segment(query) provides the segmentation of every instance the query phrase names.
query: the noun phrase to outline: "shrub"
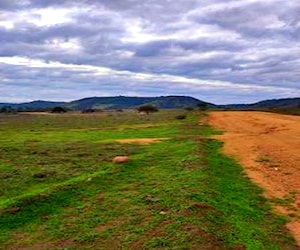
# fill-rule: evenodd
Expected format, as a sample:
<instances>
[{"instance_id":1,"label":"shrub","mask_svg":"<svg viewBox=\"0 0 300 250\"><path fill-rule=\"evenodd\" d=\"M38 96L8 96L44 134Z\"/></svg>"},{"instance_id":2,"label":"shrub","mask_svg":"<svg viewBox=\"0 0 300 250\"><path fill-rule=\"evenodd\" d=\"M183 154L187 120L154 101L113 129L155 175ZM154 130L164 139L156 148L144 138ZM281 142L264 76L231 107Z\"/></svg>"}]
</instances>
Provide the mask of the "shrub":
<instances>
[{"instance_id":1,"label":"shrub","mask_svg":"<svg viewBox=\"0 0 300 250\"><path fill-rule=\"evenodd\" d=\"M199 109L200 110L207 110L208 108L208 104L204 102L201 102L197 104L197 106Z\"/></svg>"},{"instance_id":2,"label":"shrub","mask_svg":"<svg viewBox=\"0 0 300 250\"><path fill-rule=\"evenodd\" d=\"M93 113L97 111L94 109L90 109L92 108L83 110L82 111L81 113L85 113L83 114L89 113Z\"/></svg>"},{"instance_id":3,"label":"shrub","mask_svg":"<svg viewBox=\"0 0 300 250\"><path fill-rule=\"evenodd\" d=\"M182 120L186 118L186 115L177 115L175 118L179 120Z\"/></svg>"},{"instance_id":4,"label":"shrub","mask_svg":"<svg viewBox=\"0 0 300 250\"><path fill-rule=\"evenodd\" d=\"M57 106L59 107L55 107L52 109L52 113L64 113L68 111L62 107Z\"/></svg>"},{"instance_id":5,"label":"shrub","mask_svg":"<svg viewBox=\"0 0 300 250\"><path fill-rule=\"evenodd\" d=\"M150 113L157 112L158 110L158 108L152 105L144 105L142 106L141 106L137 108L138 112L144 112L148 114Z\"/></svg>"},{"instance_id":6,"label":"shrub","mask_svg":"<svg viewBox=\"0 0 300 250\"><path fill-rule=\"evenodd\" d=\"M185 110L188 111L193 111L195 109L192 107L185 107Z\"/></svg>"}]
</instances>

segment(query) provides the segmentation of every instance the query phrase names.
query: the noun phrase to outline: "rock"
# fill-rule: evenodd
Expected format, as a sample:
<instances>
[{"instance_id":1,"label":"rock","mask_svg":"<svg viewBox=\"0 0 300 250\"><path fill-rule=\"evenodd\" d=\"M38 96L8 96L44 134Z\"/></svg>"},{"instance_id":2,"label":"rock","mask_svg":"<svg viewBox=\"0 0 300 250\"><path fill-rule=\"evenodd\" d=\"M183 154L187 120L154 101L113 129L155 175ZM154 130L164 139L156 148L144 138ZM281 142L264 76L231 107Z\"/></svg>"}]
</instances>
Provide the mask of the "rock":
<instances>
[{"instance_id":1,"label":"rock","mask_svg":"<svg viewBox=\"0 0 300 250\"><path fill-rule=\"evenodd\" d=\"M117 156L113 158L112 162L115 163L119 164L123 163L127 163L129 161L129 157L127 156Z\"/></svg>"},{"instance_id":2,"label":"rock","mask_svg":"<svg viewBox=\"0 0 300 250\"><path fill-rule=\"evenodd\" d=\"M161 210L159 214L164 215L170 214L169 213L169 211Z\"/></svg>"},{"instance_id":3,"label":"rock","mask_svg":"<svg viewBox=\"0 0 300 250\"><path fill-rule=\"evenodd\" d=\"M158 202L159 200L160 199L153 197L155 196L150 195L146 195L145 198L146 201L151 202Z\"/></svg>"}]
</instances>

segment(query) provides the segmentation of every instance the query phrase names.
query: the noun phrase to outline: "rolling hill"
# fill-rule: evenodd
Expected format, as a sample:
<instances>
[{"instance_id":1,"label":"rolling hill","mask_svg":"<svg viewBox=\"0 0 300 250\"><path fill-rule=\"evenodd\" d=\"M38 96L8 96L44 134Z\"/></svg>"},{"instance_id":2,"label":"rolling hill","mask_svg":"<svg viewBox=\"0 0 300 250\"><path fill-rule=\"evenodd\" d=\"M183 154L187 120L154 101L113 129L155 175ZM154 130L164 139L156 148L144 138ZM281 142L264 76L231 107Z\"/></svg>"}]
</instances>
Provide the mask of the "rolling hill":
<instances>
[{"instance_id":1,"label":"rolling hill","mask_svg":"<svg viewBox=\"0 0 300 250\"><path fill-rule=\"evenodd\" d=\"M300 107L300 98L289 98L285 99L276 99L263 101L249 105L253 108L291 108Z\"/></svg>"},{"instance_id":2,"label":"rolling hill","mask_svg":"<svg viewBox=\"0 0 300 250\"><path fill-rule=\"evenodd\" d=\"M91 108L117 109L130 109L135 108L142 105L152 105L158 108L168 109L190 107L196 107L200 103L206 103L207 105L214 106L213 104L208 103L204 102L192 97L182 96L173 96L151 97L132 97L119 96L115 97L96 97L86 98L79 100L73 101L69 103L65 104L66 107L74 110L81 110Z\"/></svg>"},{"instance_id":3,"label":"rolling hill","mask_svg":"<svg viewBox=\"0 0 300 250\"><path fill-rule=\"evenodd\" d=\"M20 111L37 111L50 110L54 107L57 106L61 106L65 104L65 102L58 102L46 101L39 100L30 102L22 103L0 103L0 108L7 108Z\"/></svg>"},{"instance_id":4,"label":"rolling hill","mask_svg":"<svg viewBox=\"0 0 300 250\"><path fill-rule=\"evenodd\" d=\"M30 102L17 104L15 103L0 103L0 110L5 107L9 110L24 111L48 111L57 106L61 106L67 109L72 110L101 109L134 109L142 105L153 105L160 109L171 109L191 107L196 107L201 104L214 109L254 109L258 110L277 109L282 109L286 110L291 109L300 109L300 98L291 98L267 100L251 104L240 104L218 105L202 101L192 97L186 96L171 96L149 97L137 97L116 96L112 97L91 97L69 102L61 102L41 101L41 100Z\"/></svg>"},{"instance_id":5,"label":"rolling hill","mask_svg":"<svg viewBox=\"0 0 300 250\"><path fill-rule=\"evenodd\" d=\"M139 106L144 105L153 105L161 109L169 109L191 107L195 107L199 104L204 104L210 107L216 107L215 105L210 103L204 102L192 97L184 96L172 96L150 97L134 97L117 96L113 97L91 97L73 101L69 102L60 102L38 101L32 101L34 102L16 104L10 103L4 103L0 104L0 108L6 107L10 107L11 109L23 111L30 111L49 110L56 106L61 106L68 109L73 110L98 109L133 109Z\"/></svg>"},{"instance_id":6,"label":"rolling hill","mask_svg":"<svg viewBox=\"0 0 300 250\"><path fill-rule=\"evenodd\" d=\"M300 98L286 98L284 99L274 99L261 101L256 103L248 104L235 104L223 105L219 105L220 108L242 109L273 109L292 108L296 108L300 107Z\"/></svg>"}]
</instances>

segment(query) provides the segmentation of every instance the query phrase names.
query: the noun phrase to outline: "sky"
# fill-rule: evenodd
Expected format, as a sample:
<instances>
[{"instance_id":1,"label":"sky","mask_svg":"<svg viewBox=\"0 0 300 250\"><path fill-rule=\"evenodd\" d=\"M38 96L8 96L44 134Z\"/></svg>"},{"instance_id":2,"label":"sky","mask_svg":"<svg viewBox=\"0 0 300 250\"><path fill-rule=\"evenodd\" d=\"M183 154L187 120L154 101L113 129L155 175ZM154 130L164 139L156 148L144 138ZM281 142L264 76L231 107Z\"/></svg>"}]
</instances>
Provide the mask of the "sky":
<instances>
[{"instance_id":1,"label":"sky","mask_svg":"<svg viewBox=\"0 0 300 250\"><path fill-rule=\"evenodd\" d=\"M242 103L251 103L262 100L295 97L300 97L300 0L294 0L107 0L0 0L0 102L23 102L37 100L67 101L94 96L147 96L186 95L217 104Z\"/></svg>"}]
</instances>

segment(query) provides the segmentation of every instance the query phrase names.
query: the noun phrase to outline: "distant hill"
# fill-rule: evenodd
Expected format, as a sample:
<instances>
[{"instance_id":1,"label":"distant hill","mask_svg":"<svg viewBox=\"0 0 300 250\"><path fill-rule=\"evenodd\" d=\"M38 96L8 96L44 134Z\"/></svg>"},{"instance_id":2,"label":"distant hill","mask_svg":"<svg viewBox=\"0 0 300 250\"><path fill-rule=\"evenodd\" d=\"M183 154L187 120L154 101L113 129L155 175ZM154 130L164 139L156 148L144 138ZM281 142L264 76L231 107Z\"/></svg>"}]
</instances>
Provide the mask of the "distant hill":
<instances>
[{"instance_id":1,"label":"distant hill","mask_svg":"<svg viewBox=\"0 0 300 250\"><path fill-rule=\"evenodd\" d=\"M112 109L130 109L135 108L142 105L148 105L148 104L156 106L158 108L169 109L191 107L196 107L200 103L207 103L197 99L192 97L182 96L148 97L132 97L119 96L115 97L96 97L86 98L79 100L73 101L64 105L68 108L75 110L80 110L93 108ZM214 106L213 104L208 103L206 105Z\"/></svg>"},{"instance_id":2,"label":"distant hill","mask_svg":"<svg viewBox=\"0 0 300 250\"><path fill-rule=\"evenodd\" d=\"M300 107L300 98L287 98L285 99L276 99L263 101L255 103L250 106L253 108L291 108Z\"/></svg>"},{"instance_id":3,"label":"distant hill","mask_svg":"<svg viewBox=\"0 0 300 250\"><path fill-rule=\"evenodd\" d=\"M215 105L210 103L204 102L192 97L184 96L172 96L150 97L133 97L118 96L114 97L94 97L86 98L69 102L58 102L40 101L36 101L25 103L18 104L8 103L4 103L0 104L0 108L5 107L9 107L15 110L24 111L28 111L49 110L56 106L61 106L68 109L75 110L98 109L133 109L139 106L148 104L153 105L161 109L170 109L191 107L195 107L199 104L205 104L209 107L216 107Z\"/></svg>"},{"instance_id":4,"label":"distant hill","mask_svg":"<svg viewBox=\"0 0 300 250\"><path fill-rule=\"evenodd\" d=\"M6 106L14 106L18 104L14 103L0 103L0 108Z\"/></svg>"},{"instance_id":5,"label":"distant hill","mask_svg":"<svg viewBox=\"0 0 300 250\"><path fill-rule=\"evenodd\" d=\"M159 108L169 109L174 108L192 107L196 107L198 104L202 103L203 104L207 104L208 107L215 107L215 105L213 104L202 101L199 100L192 97L180 96L168 96L164 97L161 97L153 98L153 100L149 100L148 104L155 106Z\"/></svg>"},{"instance_id":6,"label":"distant hill","mask_svg":"<svg viewBox=\"0 0 300 250\"><path fill-rule=\"evenodd\" d=\"M205 104L208 108L235 109L254 109L258 110L277 109L293 109L300 110L300 98L292 98L268 100L250 104L240 104L220 105L216 105L202 101L192 97L186 96L172 96L150 97L134 97L116 96L114 97L91 97L69 102L61 102L41 101L41 100L30 102L17 104L15 103L0 103L0 110L5 106L8 110L23 111L47 111L52 109L57 106L61 106L67 109L74 110L99 109L134 109L142 105L153 105L160 109L170 109L192 107L196 107L200 104Z\"/></svg>"},{"instance_id":7,"label":"distant hill","mask_svg":"<svg viewBox=\"0 0 300 250\"><path fill-rule=\"evenodd\" d=\"M56 106L61 106L65 104L65 102L61 102L43 101L40 100L31 102L17 104L15 103L0 103L0 108L7 107L20 111L34 111L45 110L49 110Z\"/></svg>"},{"instance_id":8,"label":"distant hill","mask_svg":"<svg viewBox=\"0 0 300 250\"><path fill-rule=\"evenodd\" d=\"M277 109L296 108L300 108L300 98L286 98L284 99L276 99L261 101L256 103L250 104L237 104L223 105L219 105L219 107L223 108L242 109Z\"/></svg>"},{"instance_id":9,"label":"distant hill","mask_svg":"<svg viewBox=\"0 0 300 250\"><path fill-rule=\"evenodd\" d=\"M65 105L67 107L74 110L80 110L92 108L107 109L121 109L132 108L143 104L147 102L147 98L141 97L129 97L119 96L115 97L91 97L73 101Z\"/></svg>"},{"instance_id":10,"label":"distant hill","mask_svg":"<svg viewBox=\"0 0 300 250\"><path fill-rule=\"evenodd\" d=\"M40 100L36 101L25 103L18 105L26 109L27 108L37 109L50 108L57 106L63 105L66 103L64 102L59 102L43 101Z\"/></svg>"}]
</instances>

